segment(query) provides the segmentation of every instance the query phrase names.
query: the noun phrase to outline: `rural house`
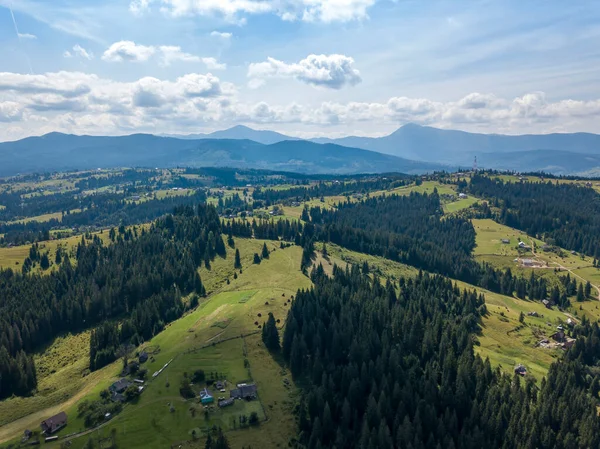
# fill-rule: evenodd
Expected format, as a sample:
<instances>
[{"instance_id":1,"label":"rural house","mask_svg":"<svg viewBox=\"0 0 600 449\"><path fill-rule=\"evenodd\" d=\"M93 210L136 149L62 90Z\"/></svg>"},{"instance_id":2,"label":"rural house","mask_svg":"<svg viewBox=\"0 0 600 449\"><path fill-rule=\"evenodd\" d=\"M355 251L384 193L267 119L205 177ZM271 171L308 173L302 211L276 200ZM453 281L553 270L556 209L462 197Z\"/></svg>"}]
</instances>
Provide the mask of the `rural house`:
<instances>
[{"instance_id":1,"label":"rural house","mask_svg":"<svg viewBox=\"0 0 600 449\"><path fill-rule=\"evenodd\" d=\"M42 433L47 434L51 434L56 432L61 429L67 425L67 416L65 412L61 412L53 417L47 419L41 423L41 427Z\"/></svg>"},{"instance_id":2,"label":"rural house","mask_svg":"<svg viewBox=\"0 0 600 449\"><path fill-rule=\"evenodd\" d=\"M201 403L206 405L214 402L214 400L213 396L209 393L207 389L205 388L204 390L200 392Z\"/></svg>"},{"instance_id":3,"label":"rural house","mask_svg":"<svg viewBox=\"0 0 600 449\"><path fill-rule=\"evenodd\" d=\"M508 239L503 239L500 241L504 244L509 244L510 242L510 240Z\"/></svg>"},{"instance_id":4,"label":"rural house","mask_svg":"<svg viewBox=\"0 0 600 449\"><path fill-rule=\"evenodd\" d=\"M109 388L110 391L114 394L121 394L132 384L128 379L124 378L123 378L118 381L112 384Z\"/></svg>"},{"instance_id":5,"label":"rural house","mask_svg":"<svg viewBox=\"0 0 600 449\"><path fill-rule=\"evenodd\" d=\"M236 389L231 390L230 395L231 398L240 399L252 400L257 398L257 388L255 384L249 384L251 385L243 384L238 384Z\"/></svg>"},{"instance_id":6,"label":"rural house","mask_svg":"<svg viewBox=\"0 0 600 449\"><path fill-rule=\"evenodd\" d=\"M145 363L148 359L148 353L144 351L139 354L139 363Z\"/></svg>"}]
</instances>

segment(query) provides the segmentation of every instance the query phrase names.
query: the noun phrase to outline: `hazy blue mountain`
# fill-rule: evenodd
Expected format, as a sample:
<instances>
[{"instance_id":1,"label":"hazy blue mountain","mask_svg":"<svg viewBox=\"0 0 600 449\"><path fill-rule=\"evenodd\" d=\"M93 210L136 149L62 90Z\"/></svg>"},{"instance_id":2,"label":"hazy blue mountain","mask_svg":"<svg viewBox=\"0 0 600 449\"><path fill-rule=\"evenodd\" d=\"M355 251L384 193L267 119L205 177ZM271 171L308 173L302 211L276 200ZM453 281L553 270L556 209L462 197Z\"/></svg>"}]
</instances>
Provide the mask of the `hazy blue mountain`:
<instances>
[{"instance_id":1,"label":"hazy blue mountain","mask_svg":"<svg viewBox=\"0 0 600 449\"><path fill-rule=\"evenodd\" d=\"M332 143L395 155L411 159L458 164L471 164L475 155L481 155L485 153L511 153L538 150L553 150L585 154L593 154L600 155L600 135L586 133L531 135L521 135L515 136L495 134L482 134L451 130L446 130L413 124L406 124L390 135L377 138L359 137L347 137L339 139L315 139L311 140L320 143Z\"/></svg>"},{"instance_id":2,"label":"hazy blue mountain","mask_svg":"<svg viewBox=\"0 0 600 449\"><path fill-rule=\"evenodd\" d=\"M263 130L256 130L242 125L238 125L231 128L207 134L171 135L166 135L166 137L172 137L189 140L208 139L225 139L250 140L267 145L287 140L301 140L294 137L284 135L273 131Z\"/></svg>"},{"instance_id":3,"label":"hazy blue mountain","mask_svg":"<svg viewBox=\"0 0 600 449\"><path fill-rule=\"evenodd\" d=\"M559 175L576 174L591 176L597 176L600 172L600 155L585 154L554 150L535 150L530 151L503 153L487 153L478 155L478 166L484 168L491 168L524 172L529 171L542 171Z\"/></svg>"},{"instance_id":4,"label":"hazy blue mountain","mask_svg":"<svg viewBox=\"0 0 600 449\"><path fill-rule=\"evenodd\" d=\"M449 168L437 163L424 163L354 148L348 148L332 144L319 144L302 140L284 141L269 145L265 145L251 140L211 139L187 140L143 134L117 137L78 136L58 133L53 133L38 137L32 137L13 142L0 143L0 176L9 176L17 173L130 166L146 167L205 166L225 166L245 168L263 168L311 173L377 173L394 171L408 173L420 173Z\"/></svg>"}]
</instances>

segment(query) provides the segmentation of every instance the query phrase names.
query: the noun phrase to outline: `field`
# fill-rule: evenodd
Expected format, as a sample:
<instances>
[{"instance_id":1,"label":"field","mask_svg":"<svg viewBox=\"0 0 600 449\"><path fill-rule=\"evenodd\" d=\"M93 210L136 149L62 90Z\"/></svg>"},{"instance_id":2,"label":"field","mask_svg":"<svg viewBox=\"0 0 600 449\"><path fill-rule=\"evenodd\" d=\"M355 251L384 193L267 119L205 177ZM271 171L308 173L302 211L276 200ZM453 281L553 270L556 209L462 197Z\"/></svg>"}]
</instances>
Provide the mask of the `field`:
<instances>
[{"instance_id":1,"label":"field","mask_svg":"<svg viewBox=\"0 0 600 449\"><path fill-rule=\"evenodd\" d=\"M474 289L484 295L488 312L481 322L481 331L478 336L475 351L484 358L488 357L494 367L499 367L508 374L512 374L514 368L518 363L526 366L530 375L538 381L547 374L550 364L561 354L560 350L535 346L539 341L555 332L556 326L571 318L578 322L574 309L573 314L547 309L539 302L523 300L494 293L456 280L460 288ZM382 283L385 278L396 279L402 276L415 276L419 273L417 269L386 259L355 252L332 245L326 245L331 259L324 266L331 264L359 263L368 262L371 271L382 277ZM595 301L588 301L581 304L590 308L590 314L596 317L600 316L600 312L597 308L600 303ZM524 324L518 321L521 311L525 316ZM538 316L528 316L528 312L536 312ZM324 262L319 258L316 263Z\"/></svg>"},{"instance_id":2,"label":"field","mask_svg":"<svg viewBox=\"0 0 600 449\"><path fill-rule=\"evenodd\" d=\"M31 245L22 245L11 247L0 247L0 268L11 268L20 272L20 266L28 255ZM80 241L83 236L79 235L66 238L47 241L38 243L40 253L48 251L52 269L53 264L56 256L56 252L59 247L63 248L67 253L73 256L71 253ZM93 232L91 236L96 235L106 243L110 242L108 230ZM39 270L39 266L36 266L35 270ZM72 257L72 262L76 261Z\"/></svg>"},{"instance_id":3,"label":"field","mask_svg":"<svg viewBox=\"0 0 600 449\"><path fill-rule=\"evenodd\" d=\"M137 447L160 448L175 441L185 442L193 439L192 430L199 436L215 424L224 428L236 448L248 443L255 447L283 447L294 433L295 425L292 411L297 393L295 387L283 384L283 378L291 379L287 373L265 349L260 338L260 328L270 311L283 324L292 297L298 289L310 287L310 281L299 269L301 249L297 247L282 249L274 242L266 241L271 256L258 265L250 263L254 252L260 252L264 241L236 239L236 247L240 248L243 268L237 279L233 278L233 250L229 248L227 258L215 261L212 273L201 270L203 280L215 291L194 310L170 325L145 345L160 349L147 363L150 374L172 359L170 366L154 380L147 383L146 389L137 402L126 406L120 414L92 436L96 439L116 429L119 447L130 447L134 442ZM69 424L59 435L82 431L84 426L77 414L77 403L84 398L97 398L100 391L116 380L121 362L116 362L96 372L84 376L88 362L88 333L61 337L35 358L41 369L40 392L31 398L6 400L0 404L0 418L4 424L0 429L0 441L6 441L27 428L37 428L41 419L64 409L69 417ZM197 369L226 378L231 385L241 381L254 381L259 387L259 401L248 402L238 401L231 408L209 410L208 418L197 401L186 401L179 395L179 384L185 373L190 376ZM241 414L249 415L254 410L262 421L257 428L235 429L233 421ZM72 440L72 448L82 447L90 436L85 435ZM230 276L230 284L218 280ZM21 418L9 423L15 417L15 408ZM169 402L175 410L170 412Z\"/></svg>"}]
</instances>

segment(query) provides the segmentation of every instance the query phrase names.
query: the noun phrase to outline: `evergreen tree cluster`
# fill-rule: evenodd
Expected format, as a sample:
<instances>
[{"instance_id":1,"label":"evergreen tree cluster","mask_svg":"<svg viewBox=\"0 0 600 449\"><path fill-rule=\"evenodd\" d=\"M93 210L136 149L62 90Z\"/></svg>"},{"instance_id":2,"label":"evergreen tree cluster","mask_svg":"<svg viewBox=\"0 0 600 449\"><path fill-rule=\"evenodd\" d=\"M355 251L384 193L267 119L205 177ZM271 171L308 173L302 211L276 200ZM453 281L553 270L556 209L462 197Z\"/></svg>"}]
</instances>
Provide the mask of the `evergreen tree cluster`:
<instances>
[{"instance_id":1,"label":"evergreen tree cluster","mask_svg":"<svg viewBox=\"0 0 600 449\"><path fill-rule=\"evenodd\" d=\"M224 256L226 251L222 238L219 217L213 206L200 205L196 208L189 206L177 208L174 213L154 222L150 229L129 240L119 239L106 247L96 235L91 242L83 238L76 248L76 263L72 264L70 258L65 256L57 269L46 275L14 273L10 268L0 272L0 354L8 354L9 363L0 366L0 377L5 378L5 373L17 371L8 367L17 364L24 374L34 362L24 360L21 352L30 353L62 332L82 330L114 318L125 318L117 332L107 324L95 333L90 345L90 365L92 369L98 368L110 360L117 342L139 344L162 330L165 324L181 316L184 310L181 297L192 292L201 295L206 293L196 268L207 258L212 259L218 255ZM13 382L0 392L1 397L22 393L21 384L33 385L34 382Z\"/></svg>"},{"instance_id":2,"label":"evergreen tree cluster","mask_svg":"<svg viewBox=\"0 0 600 449\"><path fill-rule=\"evenodd\" d=\"M538 389L532 379L522 382L519 376L509 376L491 368L490 362L474 355L473 340L480 316L485 312L484 298L473 291L462 291L442 276L421 274L415 279L400 279L398 286L389 282L384 286L377 277L370 279L354 267L343 270L335 266L333 277L327 277L320 265L312 273L314 287L306 291L299 291L289 313L283 338L282 352L294 377L300 379L304 392L299 413L300 444L308 448L414 449L423 448L553 448L600 447L600 419L596 411L599 396L590 394L593 382L585 372L595 369L585 365L584 354L598 354L599 331L576 343L586 348L578 356L577 349L567 354L576 359L552 364L548 377Z\"/></svg>"},{"instance_id":3,"label":"evergreen tree cluster","mask_svg":"<svg viewBox=\"0 0 600 449\"><path fill-rule=\"evenodd\" d=\"M471 179L467 189L474 195L483 198L490 199L490 205L499 211L493 215L498 222L523 231L530 235L553 240L558 246L571 250L575 250L596 258L600 258L600 201L597 193L592 188L584 188L574 184L553 182L507 182L485 176L475 175Z\"/></svg>"},{"instance_id":4,"label":"evergreen tree cluster","mask_svg":"<svg viewBox=\"0 0 600 449\"><path fill-rule=\"evenodd\" d=\"M406 185L411 181L407 177L400 175L392 175L385 177L377 177L373 179L356 180L351 182L337 181L323 181L316 183L311 186L300 186L287 189L276 189L268 188L266 189L256 188L253 192L252 196L254 200L264 201L267 206L286 200L293 200L298 202L309 201L314 198L320 198L324 196L350 195L353 194L364 194L374 191L391 189Z\"/></svg>"}]
</instances>

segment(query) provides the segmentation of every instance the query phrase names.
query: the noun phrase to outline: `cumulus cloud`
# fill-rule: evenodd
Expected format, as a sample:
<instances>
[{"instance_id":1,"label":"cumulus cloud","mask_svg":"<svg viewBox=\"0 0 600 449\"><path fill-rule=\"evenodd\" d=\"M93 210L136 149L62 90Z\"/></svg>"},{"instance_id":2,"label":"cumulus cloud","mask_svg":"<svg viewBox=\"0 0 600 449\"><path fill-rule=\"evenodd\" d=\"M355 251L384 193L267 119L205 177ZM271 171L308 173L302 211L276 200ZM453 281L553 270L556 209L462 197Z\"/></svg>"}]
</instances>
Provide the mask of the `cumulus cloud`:
<instances>
[{"instance_id":1,"label":"cumulus cloud","mask_svg":"<svg viewBox=\"0 0 600 449\"><path fill-rule=\"evenodd\" d=\"M189 62L200 62L201 58L195 55L188 53L182 51L181 47L177 46L160 46L159 49L161 56L162 65L169 66L172 62L176 61Z\"/></svg>"},{"instance_id":2,"label":"cumulus cloud","mask_svg":"<svg viewBox=\"0 0 600 449\"><path fill-rule=\"evenodd\" d=\"M227 66L223 63L218 62L216 58L212 57L205 57L201 59L203 60L202 61L206 66L209 70L225 70Z\"/></svg>"},{"instance_id":3,"label":"cumulus cloud","mask_svg":"<svg viewBox=\"0 0 600 449\"><path fill-rule=\"evenodd\" d=\"M299 131L316 130L330 134L359 129L391 129L403 123L410 122L440 127L493 132L538 132L563 126L564 131L581 130L581 123L596 124L600 116L600 100L583 101L566 99L551 102L543 92L532 92L509 100L485 93L474 93L449 101L395 96L380 102L338 102L277 104L265 101L256 103L241 101L234 86L221 80L213 74L190 73L171 80L147 77L130 82L121 82L79 72L61 72L31 75L4 72L0 74L0 122L11 124L1 128L0 140L55 130L78 133L112 134L138 132L153 132L157 130L196 131L199 124L220 128L236 123L271 125L290 124ZM564 124L570 124L571 128L565 129Z\"/></svg>"},{"instance_id":4,"label":"cumulus cloud","mask_svg":"<svg viewBox=\"0 0 600 449\"><path fill-rule=\"evenodd\" d=\"M151 46L146 46L137 44L132 41L120 41L112 44L104 53L102 57L103 60L113 62L122 62L126 61L131 62L143 62L148 60L155 52L155 48Z\"/></svg>"},{"instance_id":5,"label":"cumulus cloud","mask_svg":"<svg viewBox=\"0 0 600 449\"><path fill-rule=\"evenodd\" d=\"M0 102L0 122L6 122L19 121L22 119L23 115L22 105L16 102L10 101L6 101L4 102Z\"/></svg>"},{"instance_id":6,"label":"cumulus cloud","mask_svg":"<svg viewBox=\"0 0 600 449\"><path fill-rule=\"evenodd\" d=\"M149 9L152 3L159 4L161 10L171 16L177 17L194 15L203 16L219 15L232 22L241 22L249 15L268 14L274 14L286 21L301 20L311 22L345 22L364 19L368 17L368 9L374 5L377 0L159 0L133 0L130 4L130 10L135 14L139 14Z\"/></svg>"},{"instance_id":7,"label":"cumulus cloud","mask_svg":"<svg viewBox=\"0 0 600 449\"><path fill-rule=\"evenodd\" d=\"M78 44L77 44L73 46L72 51L67 50L62 54L66 58L79 57L83 59L90 60L94 59L94 55L90 52L89 52Z\"/></svg>"},{"instance_id":8,"label":"cumulus cloud","mask_svg":"<svg viewBox=\"0 0 600 449\"><path fill-rule=\"evenodd\" d=\"M353 58L343 55L336 54L328 55L311 55L297 63L288 63L269 57L266 62L254 63L250 64L247 75L250 79L250 87L259 87L266 78L293 78L311 85L333 89L340 89L345 86L358 84L361 80L360 73L353 67L354 63Z\"/></svg>"},{"instance_id":9,"label":"cumulus cloud","mask_svg":"<svg viewBox=\"0 0 600 449\"><path fill-rule=\"evenodd\" d=\"M143 62L147 61L153 56L158 56L160 66L167 67L176 62L197 63L202 63L210 70L222 70L226 68L226 64L220 63L213 57L202 57L183 51L180 46L175 46L163 45L158 47L141 45L130 41L121 41L113 44L105 51L102 59L107 61L116 62ZM72 57L73 53L67 51L64 57ZM74 53L79 54L74 46ZM80 50L86 51L80 48Z\"/></svg>"}]
</instances>

